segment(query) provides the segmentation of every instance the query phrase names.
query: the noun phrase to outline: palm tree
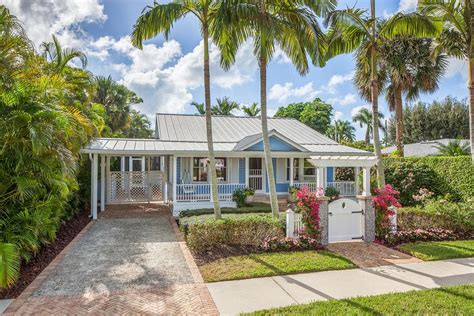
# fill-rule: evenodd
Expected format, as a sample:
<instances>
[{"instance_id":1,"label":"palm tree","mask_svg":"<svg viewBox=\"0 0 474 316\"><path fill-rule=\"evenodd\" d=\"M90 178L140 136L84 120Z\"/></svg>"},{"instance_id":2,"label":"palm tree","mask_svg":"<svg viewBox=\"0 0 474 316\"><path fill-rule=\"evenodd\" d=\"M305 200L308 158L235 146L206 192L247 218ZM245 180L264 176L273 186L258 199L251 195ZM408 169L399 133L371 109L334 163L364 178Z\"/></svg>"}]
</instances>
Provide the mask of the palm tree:
<instances>
[{"instance_id":1,"label":"palm tree","mask_svg":"<svg viewBox=\"0 0 474 316\"><path fill-rule=\"evenodd\" d=\"M329 39L327 53L327 59L337 55L356 51L356 58L364 64L364 68L370 72L370 97L372 104L372 113L379 113L378 104L379 91L378 66L378 58L380 47L384 41L389 40L397 36L407 36L426 37L437 34L438 29L428 18L416 12L407 14L397 13L382 24L375 16L375 0L371 0L371 4L370 15L366 11L361 9L349 8L341 10L336 10L330 13L325 21L330 27L328 34ZM379 188L385 184L385 180L383 162L381 158L381 146L378 128L373 128L374 150L377 161L377 180ZM372 126L378 126L378 116L373 116Z\"/></svg>"},{"instance_id":2,"label":"palm tree","mask_svg":"<svg viewBox=\"0 0 474 316\"><path fill-rule=\"evenodd\" d=\"M225 97L223 98L217 98L217 104L212 107L212 114L214 115L233 116L232 111L241 109L238 103L234 101L231 101L229 97Z\"/></svg>"},{"instance_id":3,"label":"palm tree","mask_svg":"<svg viewBox=\"0 0 474 316\"><path fill-rule=\"evenodd\" d=\"M470 118L470 132L471 154L473 162L474 160L474 33L474 4L472 0L420 0L418 3L418 10L422 13L430 17L436 22L440 22L444 24L444 28L437 38L437 45L436 49L456 58L467 60L469 98L470 102L469 108Z\"/></svg>"},{"instance_id":4,"label":"palm tree","mask_svg":"<svg viewBox=\"0 0 474 316\"><path fill-rule=\"evenodd\" d=\"M242 106L242 110L247 116L251 117L255 117L259 116L261 110L260 109L257 102L255 102L250 105L251 106Z\"/></svg>"},{"instance_id":5,"label":"palm tree","mask_svg":"<svg viewBox=\"0 0 474 316\"><path fill-rule=\"evenodd\" d=\"M436 146L433 146L439 150L440 155L445 156L460 156L469 155L470 153L469 143L463 144L462 145L460 140L453 140L455 141L450 141L447 145L440 143Z\"/></svg>"},{"instance_id":6,"label":"palm tree","mask_svg":"<svg viewBox=\"0 0 474 316\"><path fill-rule=\"evenodd\" d=\"M260 96L262 135L264 147L265 164L268 178L272 212L275 217L279 216L278 204L273 166L268 133L267 106L267 65L273 56L276 46L280 47L290 59L298 71L302 75L309 71L308 55L316 66L323 64L324 35L318 23L317 16L324 16L336 6L336 0L320 0L316 1L304 0L293 1L279 0L222 0L221 9L225 8L226 14L221 15L220 26L225 25L216 31L216 37L214 41L221 49L222 54L221 63L224 68L228 68L234 62L237 49L247 39L253 39L254 53L259 62L260 78Z\"/></svg>"},{"instance_id":7,"label":"palm tree","mask_svg":"<svg viewBox=\"0 0 474 316\"><path fill-rule=\"evenodd\" d=\"M387 42L381 47L380 62L382 71L387 73L388 85L386 89L386 96L390 111L395 111L396 131L396 140L397 150L400 156L404 157L403 142L403 96L410 101L417 99L421 93L431 93L438 89L439 80L446 68L448 63L445 55L439 55L435 58L432 58L431 39L413 38L397 38Z\"/></svg>"},{"instance_id":8,"label":"palm tree","mask_svg":"<svg viewBox=\"0 0 474 316\"><path fill-rule=\"evenodd\" d=\"M366 145L370 144L370 138L374 136L373 129L373 117L372 113L369 109L365 108L361 108L357 114L353 116L353 122L358 122L361 128L365 125L366 127L365 138L364 142ZM378 123L377 123L380 129L384 130L384 128L385 128L381 122L381 121L384 117L384 115L383 114L379 112L378 115Z\"/></svg>"},{"instance_id":9,"label":"palm tree","mask_svg":"<svg viewBox=\"0 0 474 316\"><path fill-rule=\"evenodd\" d=\"M355 137L355 128L353 127L349 121L336 120L333 125L332 124L327 132L328 135L338 142L345 141L351 142L354 141Z\"/></svg>"},{"instance_id":10,"label":"palm tree","mask_svg":"<svg viewBox=\"0 0 474 316\"><path fill-rule=\"evenodd\" d=\"M197 112L197 114L201 115L205 115L206 114L205 105L203 103L199 103L194 101L190 104L193 106L194 106Z\"/></svg>"},{"instance_id":11,"label":"palm tree","mask_svg":"<svg viewBox=\"0 0 474 316\"><path fill-rule=\"evenodd\" d=\"M216 219L221 218L221 214L215 165L215 158L212 131L212 118L210 84L209 49L209 36L213 35L210 29L210 24L215 24L216 17L216 12L225 13L225 10L218 10L220 6L220 1L214 0L175 0L166 4L160 4L155 2L153 6L146 7L134 26L132 34L132 44L141 49L144 41L163 33L166 40L174 23L189 14L194 15L199 21L203 38L204 84L206 116L206 129L208 148L209 164L209 170L211 182L211 189L215 215ZM220 24L216 27L226 27Z\"/></svg>"},{"instance_id":12,"label":"palm tree","mask_svg":"<svg viewBox=\"0 0 474 316\"><path fill-rule=\"evenodd\" d=\"M43 42L40 46L44 56L49 62L53 64L54 71L58 73L62 73L65 68L70 61L74 59L79 59L83 68L87 67L87 58L85 54L79 50L70 48L62 49L61 45L55 35L52 36L53 42Z\"/></svg>"}]
</instances>

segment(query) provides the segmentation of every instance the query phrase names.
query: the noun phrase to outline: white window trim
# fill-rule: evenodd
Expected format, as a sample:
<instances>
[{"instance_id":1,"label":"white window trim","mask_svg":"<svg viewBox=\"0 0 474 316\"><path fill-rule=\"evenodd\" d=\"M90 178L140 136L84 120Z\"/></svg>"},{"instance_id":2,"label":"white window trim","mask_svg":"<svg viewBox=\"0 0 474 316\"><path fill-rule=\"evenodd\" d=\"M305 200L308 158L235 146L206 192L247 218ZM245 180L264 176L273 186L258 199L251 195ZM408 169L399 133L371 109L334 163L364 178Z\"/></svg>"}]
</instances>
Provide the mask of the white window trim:
<instances>
[{"instance_id":1,"label":"white window trim","mask_svg":"<svg viewBox=\"0 0 474 316\"><path fill-rule=\"evenodd\" d=\"M205 157L200 156L198 157L190 157L189 162L190 169L189 169L191 174L192 184L209 184L210 182L210 177L205 181L194 181L193 177L194 173L194 159L197 158L207 158ZM224 184L231 183L230 181L229 168L229 162L232 160L228 158L230 157L215 157L215 159L220 158L225 158L226 160L226 169L225 167L226 173L226 181L219 181L218 179L218 184Z\"/></svg>"}]
</instances>

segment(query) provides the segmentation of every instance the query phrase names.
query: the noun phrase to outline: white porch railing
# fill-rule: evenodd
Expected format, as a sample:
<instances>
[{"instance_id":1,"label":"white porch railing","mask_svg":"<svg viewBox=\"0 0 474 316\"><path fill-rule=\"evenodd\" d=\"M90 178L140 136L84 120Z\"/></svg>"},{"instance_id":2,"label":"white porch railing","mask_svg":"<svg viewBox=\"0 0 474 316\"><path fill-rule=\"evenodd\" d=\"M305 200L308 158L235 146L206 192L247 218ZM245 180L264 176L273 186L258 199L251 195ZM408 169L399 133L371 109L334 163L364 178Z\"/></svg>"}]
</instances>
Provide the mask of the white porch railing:
<instances>
[{"instance_id":1,"label":"white porch railing","mask_svg":"<svg viewBox=\"0 0 474 316\"><path fill-rule=\"evenodd\" d=\"M333 187L337 189L338 190L341 197L346 196L355 196L356 194L356 186L354 181L336 181L334 182L329 182L327 183L327 187Z\"/></svg>"},{"instance_id":2,"label":"white porch railing","mask_svg":"<svg viewBox=\"0 0 474 316\"><path fill-rule=\"evenodd\" d=\"M177 202L192 202L207 201L211 201L211 185L207 183L195 183L191 184L178 184L176 187L176 198ZM218 184L218 193L220 201L232 201L232 196L235 190L240 189L245 187L245 184L233 183L227 184Z\"/></svg>"},{"instance_id":3,"label":"white porch railing","mask_svg":"<svg viewBox=\"0 0 474 316\"><path fill-rule=\"evenodd\" d=\"M339 192L341 197L346 196L355 196L356 194L356 186L354 181L336 181L334 182L328 182L326 183L326 187L332 187L336 188ZM317 192L318 188L316 182L295 182L293 185L298 188L300 188L306 186L309 188L310 192Z\"/></svg>"}]
</instances>

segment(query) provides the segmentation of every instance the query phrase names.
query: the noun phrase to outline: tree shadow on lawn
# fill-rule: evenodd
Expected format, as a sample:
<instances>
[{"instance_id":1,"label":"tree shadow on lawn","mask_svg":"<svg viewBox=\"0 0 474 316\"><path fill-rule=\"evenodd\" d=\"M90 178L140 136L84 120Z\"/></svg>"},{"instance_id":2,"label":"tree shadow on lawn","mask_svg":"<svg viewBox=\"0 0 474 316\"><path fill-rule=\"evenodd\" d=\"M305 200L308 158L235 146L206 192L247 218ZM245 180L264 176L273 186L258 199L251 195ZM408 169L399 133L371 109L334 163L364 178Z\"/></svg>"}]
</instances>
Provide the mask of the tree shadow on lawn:
<instances>
[{"instance_id":1,"label":"tree shadow on lawn","mask_svg":"<svg viewBox=\"0 0 474 316\"><path fill-rule=\"evenodd\" d=\"M269 263L254 256L250 256L252 260L263 265L271 270L276 273L276 276L279 276L285 279L289 284L294 284L315 294L327 300L337 300L337 299L306 284L302 282L291 277L288 273ZM340 300L366 313L370 313L374 315L381 315L380 313L373 309L367 306L360 304L349 299L342 299ZM294 301L299 303L294 297L275 280L274 281L285 293L291 297ZM336 257L339 258L339 256Z\"/></svg>"}]
</instances>

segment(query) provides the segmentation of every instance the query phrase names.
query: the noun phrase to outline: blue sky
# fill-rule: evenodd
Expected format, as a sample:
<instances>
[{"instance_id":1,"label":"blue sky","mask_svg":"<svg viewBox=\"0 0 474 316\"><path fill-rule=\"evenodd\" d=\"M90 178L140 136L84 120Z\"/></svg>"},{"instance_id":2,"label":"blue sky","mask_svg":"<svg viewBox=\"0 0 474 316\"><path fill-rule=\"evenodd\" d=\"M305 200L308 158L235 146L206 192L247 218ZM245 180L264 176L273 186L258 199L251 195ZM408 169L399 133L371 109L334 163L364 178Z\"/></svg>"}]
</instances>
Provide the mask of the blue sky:
<instances>
[{"instance_id":1,"label":"blue sky","mask_svg":"<svg viewBox=\"0 0 474 316\"><path fill-rule=\"evenodd\" d=\"M126 85L144 99L144 103L136 107L151 117L155 112L194 113L191 101L203 102L202 73L202 46L199 25L194 17L186 18L176 23L167 42L160 36L146 43L142 51L132 48L128 37L137 18L145 6L153 4L151 0L0 0L23 21L26 30L36 45L49 39L52 34L56 34L65 47L76 47L86 52L89 62L88 69L96 74L110 75L116 80ZM268 96L269 114L274 113L278 107L293 102L304 101L318 97L332 104L337 118L351 120L352 114L367 103L359 98L351 82L354 65L351 55L339 56L333 59L323 68L312 67L308 75L301 77L283 54L277 54L268 69ZM215 48L211 48L211 69L212 99L227 96L245 105L259 100L258 66L252 52L251 43L246 43L238 53L236 65L226 72L218 66L219 55ZM460 98L467 98L466 77L466 66L463 62L453 60L436 93L422 96L421 100L427 102L450 95ZM381 17L390 15L399 10L410 11L416 7L417 0L377 0L377 15ZM341 0L338 7L353 6L369 9L369 0ZM385 102L381 96L380 104L382 111L389 116ZM363 139L363 131L356 125L358 138Z\"/></svg>"}]
</instances>

